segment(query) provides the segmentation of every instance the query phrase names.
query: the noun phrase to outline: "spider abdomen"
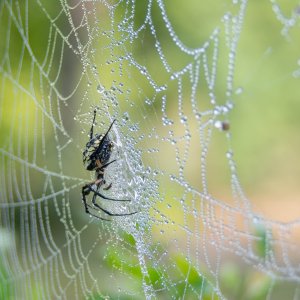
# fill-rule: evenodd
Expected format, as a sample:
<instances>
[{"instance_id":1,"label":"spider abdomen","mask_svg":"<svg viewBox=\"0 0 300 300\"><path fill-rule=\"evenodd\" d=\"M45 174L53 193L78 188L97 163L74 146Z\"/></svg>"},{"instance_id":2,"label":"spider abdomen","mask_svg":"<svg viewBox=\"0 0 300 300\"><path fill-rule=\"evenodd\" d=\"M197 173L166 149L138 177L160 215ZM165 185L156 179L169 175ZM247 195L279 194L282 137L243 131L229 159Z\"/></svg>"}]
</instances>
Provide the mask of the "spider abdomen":
<instances>
[{"instance_id":1,"label":"spider abdomen","mask_svg":"<svg viewBox=\"0 0 300 300\"><path fill-rule=\"evenodd\" d=\"M113 144L110 139L106 135L105 139L103 135L96 134L86 145L86 147L84 151L83 152L83 162L86 169L90 171L97 170L95 169L99 168L108 162L110 158L112 150Z\"/></svg>"}]
</instances>

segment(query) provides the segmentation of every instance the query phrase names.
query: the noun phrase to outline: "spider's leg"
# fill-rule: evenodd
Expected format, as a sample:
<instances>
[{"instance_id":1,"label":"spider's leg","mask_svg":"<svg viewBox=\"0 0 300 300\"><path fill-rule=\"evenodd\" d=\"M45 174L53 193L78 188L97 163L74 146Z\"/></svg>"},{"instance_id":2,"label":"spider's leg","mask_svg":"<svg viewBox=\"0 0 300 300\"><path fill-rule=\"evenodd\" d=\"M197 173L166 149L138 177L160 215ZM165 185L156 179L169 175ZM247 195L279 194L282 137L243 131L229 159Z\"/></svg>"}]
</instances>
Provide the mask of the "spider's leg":
<instances>
[{"instance_id":1,"label":"spider's leg","mask_svg":"<svg viewBox=\"0 0 300 300\"><path fill-rule=\"evenodd\" d=\"M111 183L105 187L103 187L103 190L108 190L112 187L112 183Z\"/></svg>"},{"instance_id":2,"label":"spider's leg","mask_svg":"<svg viewBox=\"0 0 300 300\"><path fill-rule=\"evenodd\" d=\"M94 111L94 116L92 124L90 131L90 139L94 138L93 137L93 130L95 122L96 114L97 110L96 112L96 108Z\"/></svg>"},{"instance_id":3,"label":"spider's leg","mask_svg":"<svg viewBox=\"0 0 300 300\"><path fill-rule=\"evenodd\" d=\"M110 220L103 218L94 214L89 211L89 208L93 208L87 202L86 197L90 192L91 191L90 187L93 182L90 184L88 184L82 187L82 200L85 208L85 212L91 216L95 217L102 220L109 221L111 221Z\"/></svg>"},{"instance_id":4,"label":"spider's leg","mask_svg":"<svg viewBox=\"0 0 300 300\"><path fill-rule=\"evenodd\" d=\"M103 170L108 166L117 160L115 159L103 165L99 168L99 172L101 170Z\"/></svg>"},{"instance_id":5,"label":"spider's leg","mask_svg":"<svg viewBox=\"0 0 300 300\"><path fill-rule=\"evenodd\" d=\"M116 120L117 119L114 119L107 131L104 136L102 140L106 140L105 139L110 131L112 127Z\"/></svg>"},{"instance_id":6,"label":"spider's leg","mask_svg":"<svg viewBox=\"0 0 300 300\"><path fill-rule=\"evenodd\" d=\"M110 131L113 125L116 120L117 119L114 119L107 131L101 140L98 147L95 152L98 153L98 149L101 149L102 147L102 145Z\"/></svg>"},{"instance_id":7,"label":"spider's leg","mask_svg":"<svg viewBox=\"0 0 300 300\"><path fill-rule=\"evenodd\" d=\"M88 209L89 205L87 203L86 196L90 194L90 192L94 192L95 191L91 188L92 186L93 185L94 185L97 180L94 181L87 184L82 187L82 201L84 205L86 213L89 213ZM98 186L100 183L99 181ZM95 194L94 195L95 197Z\"/></svg>"},{"instance_id":8,"label":"spider's leg","mask_svg":"<svg viewBox=\"0 0 300 300\"><path fill-rule=\"evenodd\" d=\"M95 190L90 187L89 186L90 191L91 191L96 195L106 200L115 201L121 202L123 201L129 202L132 200L126 199L116 199L105 196L98 191Z\"/></svg>"},{"instance_id":9,"label":"spider's leg","mask_svg":"<svg viewBox=\"0 0 300 300\"><path fill-rule=\"evenodd\" d=\"M111 221L111 220L104 218L90 212L90 211L89 209L87 213L91 216L92 216L101 220L110 221ZM88 204L87 203L88 208L92 209L96 209L95 208Z\"/></svg>"},{"instance_id":10,"label":"spider's leg","mask_svg":"<svg viewBox=\"0 0 300 300\"><path fill-rule=\"evenodd\" d=\"M85 212L88 213L89 213L88 206L87 202L86 197L90 192L91 191L90 184L86 184L86 185L82 187L82 201L84 205L85 209Z\"/></svg>"},{"instance_id":11,"label":"spider's leg","mask_svg":"<svg viewBox=\"0 0 300 300\"><path fill-rule=\"evenodd\" d=\"M99 171L103 171L106 167L116 161L116 159L113 160L105 164L99 168ZM111 182L110 184L105 187L103 187L103 190L109 190L111 188L112 184ZM102 183L105 184L105 182Z\"/></svg>"},{"instance_id":12,"label":"spider's leg","mask_svg":"<svg viewBox=\"0 0 300 300\"><path fill-rule=\"evenodd\" d=\"M126 216L135 214L138 212L126 213L119 214L115 213L112 213L107 210L103 208L99 205L96 202L96 198L95 196L94 198L95 194L92 199L92 201L93 205L105 213L110 216ZM107 197L102 197L104 196L99 193L97 193L101 197L105 199L107 199ZM120 201L118 200L108 198L108 200L111 200ZM96 192L94 193L96 194Z\"/></svg>"}]
</instances>

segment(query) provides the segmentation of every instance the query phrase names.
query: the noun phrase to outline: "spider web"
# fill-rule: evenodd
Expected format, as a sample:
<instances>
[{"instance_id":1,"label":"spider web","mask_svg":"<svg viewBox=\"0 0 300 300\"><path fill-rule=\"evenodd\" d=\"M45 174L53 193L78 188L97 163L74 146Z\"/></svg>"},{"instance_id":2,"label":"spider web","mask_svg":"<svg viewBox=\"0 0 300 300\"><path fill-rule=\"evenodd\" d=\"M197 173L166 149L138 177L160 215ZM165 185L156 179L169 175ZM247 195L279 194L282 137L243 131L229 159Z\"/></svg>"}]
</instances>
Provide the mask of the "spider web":
<instances>
[{"instance_id":1,"label":"spider web","mask_svg":"<svg viewBox=\"0 0 300 300\"><path fill-rule=\"evenodd\" d=\"M163 1L53 1L37 0L15 1L0 1L0 47L1 109L0 176L1 222L0 253L1 299L139 299L143 298L180 299L299 299L300 274L297 236L299 232L299 212L293 220L282 222L256 211L242 182L243 169L259 168L261 155L253 166L240 163L234 148L242 149L237 142L240 133L251 141L249 131L235 130L244 124L237 116L247 104L242 102L244 88L252 89L246 80L239 87L238 75L249 74L262 67L267 57L270 67L278 60L269 50L257 56L259 61L256 66L245 65L239 58L239 44L244 38L243 33L252 24L249 18L254 18L253 7L244 0L210 1L209 6L193 1L167 3ZM132 200L124 203L96 199L101 207L116 213L139 212L131 216L110 217L95 209L94 213L111 221L98 220L85 214L81 199L81 187L94 179L94 174L85 170L82 164L82 152L88 139L95 108L97 112L94 133L105 133L112 121L117 119L109 136L115 145L111 159L117 160L106 169L105 179L113 188L102 192L109 197ZM299 27L299 3L285 4L278 1L264 1L262 17L271 19L283 44L298 49L296 34ZM285 86L299 77L299 52L293 51L291 68L283 71ZM254 51L254 43L249 36L248 52ZM275 88L275 79L269 84ZM268 154L267 146L262 150Z\"/></svg>"}]
</instances>

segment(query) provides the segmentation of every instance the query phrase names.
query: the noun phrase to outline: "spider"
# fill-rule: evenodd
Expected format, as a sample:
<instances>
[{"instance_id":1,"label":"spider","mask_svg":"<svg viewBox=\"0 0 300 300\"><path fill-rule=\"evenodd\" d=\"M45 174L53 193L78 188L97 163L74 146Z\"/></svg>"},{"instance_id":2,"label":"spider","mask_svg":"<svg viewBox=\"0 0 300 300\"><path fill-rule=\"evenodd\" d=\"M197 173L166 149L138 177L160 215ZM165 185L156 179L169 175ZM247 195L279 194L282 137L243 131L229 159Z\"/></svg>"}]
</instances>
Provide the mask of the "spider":
<instances>
[{"instance_id":1,"label":"spider","mask_svg":"<svg viewBox=\"0 0 300 300\"><path fill-rule=\"evenodd\" d=\"M103 199L113 201L131 201L124 199L117 199L111 198L106 196L101 193L100 189L107 190L111 189L112 183L106 185L106 182L104 178L105 171L108 166L116 161L116 159L109 161L113 148L114 144L110 139L108 135L112 127L116 120L113 121L105 134L93 134L93 129L95 122L96 114L96 110L94 110L94 114L93 121L90 131L90 138L83 152L83 161L85 168L89 171L95 171L95 180L89 183L85 184L82 188L82 200L85 208L85 212L90 215L99 219L104 220L109 220L92 213L91 213L89 209L97 209L101 211L110 216L126 216L134 214L138 212L124 213L113 213L106 209L100 206L96 201L97 195ZM92 202L93 206L89 205L87 202L86 196L93 192Z\"/></svg>"}]
</instances>

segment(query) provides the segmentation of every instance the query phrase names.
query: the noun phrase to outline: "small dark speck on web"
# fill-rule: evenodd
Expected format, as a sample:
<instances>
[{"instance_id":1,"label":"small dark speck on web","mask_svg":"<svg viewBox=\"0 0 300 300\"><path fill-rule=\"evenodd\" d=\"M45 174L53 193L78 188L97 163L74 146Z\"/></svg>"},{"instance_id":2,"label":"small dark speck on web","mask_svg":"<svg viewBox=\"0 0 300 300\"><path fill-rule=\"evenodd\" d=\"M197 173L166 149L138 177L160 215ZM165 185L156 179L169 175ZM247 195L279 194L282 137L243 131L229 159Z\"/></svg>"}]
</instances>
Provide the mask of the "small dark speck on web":
<instances>
[{"instance_id":1,"label":"small dark speck on web","mask_svg":"<svg viewBox=\"0 0 300 300\"><path fill-rule=\"evenodd\" d=\"M230 125L229 122L224 121L223 123L222 121L222 130L224 131L228 131L230 129Z\"/></svg>"}]
</instances>

